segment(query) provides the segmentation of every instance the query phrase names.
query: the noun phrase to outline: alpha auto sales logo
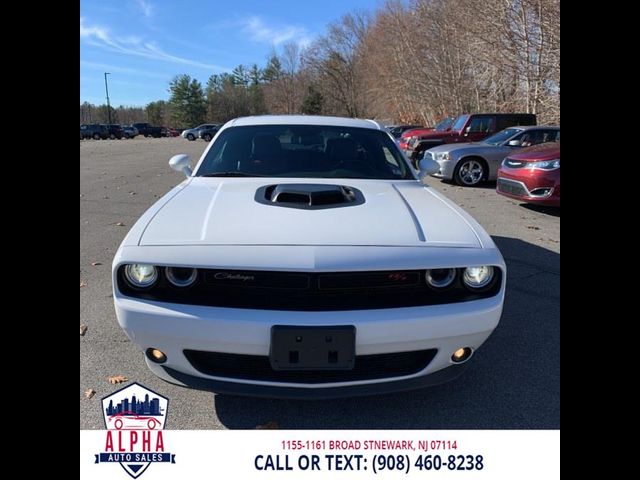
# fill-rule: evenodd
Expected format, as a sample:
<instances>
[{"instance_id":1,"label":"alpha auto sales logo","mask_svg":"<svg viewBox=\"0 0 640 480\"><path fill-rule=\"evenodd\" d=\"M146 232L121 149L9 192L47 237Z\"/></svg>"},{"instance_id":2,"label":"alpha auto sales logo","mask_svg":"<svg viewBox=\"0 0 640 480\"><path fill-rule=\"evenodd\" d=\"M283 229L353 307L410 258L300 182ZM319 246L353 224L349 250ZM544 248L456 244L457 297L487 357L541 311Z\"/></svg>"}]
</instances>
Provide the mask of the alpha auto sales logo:
<instances>
[{"instance_id":1,"label":"alpha auto sales logo","mask_svg":"<svg viewBox=\"0 0 640 480\"><path fill-rule=\"evenodd\" d=\"M175 454L166 452L163 433L168 409L168 399L137 383L134 383L102 399L102 407L105 424L107 429L104 452L95 454L95 463L119 463L132 478L136 478L143 474L152 463L175 463Z\"/></svg>"}]
</instances>

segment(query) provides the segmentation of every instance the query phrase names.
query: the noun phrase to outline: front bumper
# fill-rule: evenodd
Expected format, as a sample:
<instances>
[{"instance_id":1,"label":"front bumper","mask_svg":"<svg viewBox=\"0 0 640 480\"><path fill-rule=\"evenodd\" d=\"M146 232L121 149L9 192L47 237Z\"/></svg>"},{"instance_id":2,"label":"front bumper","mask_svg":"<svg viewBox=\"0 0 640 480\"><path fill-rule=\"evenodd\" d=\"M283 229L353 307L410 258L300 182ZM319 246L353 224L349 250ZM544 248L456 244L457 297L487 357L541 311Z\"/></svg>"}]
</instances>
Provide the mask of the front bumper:
<instances>
[{"instance_id":1,"label":"front bumper","mask_svg":"<svg viewBox=\"0 0 640 480\"><path fill-rule=\"evenodd\" d=\"M528 172L523 169L509 169L502 166L498 173L496 191L501 195L528 203L550 206L560 206L560 195L559 174L554 171L549 172L537 171Z\"/></svg>"},{"instance_id":2,"label":"front bumper","mask_svg":"<svg viewBox=\"0 0 640 480\"><path fill-rule=\"evenodd\" d=\"M453 173L456 161L454 159L444 160L434 160L440 165L440 169L436 172L432 174L433 177L450 180L453 179ZM425 155L431 155L428 151ZM434 158L431 156L432 159Z\"/></svg>"},{"instance_id":3,"label":"front bumper","mask_svg":"<svg viewBox=\"0 0 640 480\"><path fill-rule=\"evenodd\" d=\"M147 360L148 367L158 376L169 382L191 387L236 394L299 398L325 398L380 393L417 388L447 381L460 373L461 367L451 362L451 355L458 348L467 346L475 350L482 345L498 324L501 315L504 293L504 283L499 294L492 298L454 304L372 310L307 312L258 310L186 305L147 301L125 297L116 291L114 297L118 321L131 340L143 349L156 348L167 354L167 362L160 365ZM193 350L263 356L269 356L271 326L276 325L305 326L354 325L356 329L356 355L366 355L436 349L435 357L421 370L410 375L369 380L309 384L251 380L206 375L195 369L184 354L184 350Z\"/></svg>"},{"instance_id":4,"label":"front bumper","mask_svg":"<svg viewBox=\"0 0 640 480\"><path fill-rule=\"evenodd\" d=\"M368 384L312 389L278 386L256 385L212 379L194 376L182 373L169 367L163 367L164 374L159 376L168 382L176 384L214 392L220 394L238 395L258 397L306 400L320 400L382 394L411 390L433 386L450 381L458 377L466 369L466 364L456 364L431 374L402 380L388 381L382 383Z\"/></svg>"}]
</instances>

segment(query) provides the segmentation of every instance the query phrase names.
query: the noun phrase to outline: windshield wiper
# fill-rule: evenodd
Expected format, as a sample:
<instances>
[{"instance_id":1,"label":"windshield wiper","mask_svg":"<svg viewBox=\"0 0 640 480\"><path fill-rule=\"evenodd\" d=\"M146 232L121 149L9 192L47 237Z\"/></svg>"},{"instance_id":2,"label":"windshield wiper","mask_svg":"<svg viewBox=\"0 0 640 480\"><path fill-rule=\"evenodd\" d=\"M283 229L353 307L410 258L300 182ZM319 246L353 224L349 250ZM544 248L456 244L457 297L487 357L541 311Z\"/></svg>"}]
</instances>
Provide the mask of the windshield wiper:
<instances>
[{"instance_id":1,"label":"windshield wiper","mask_svg":"<svg viewBox=\"0 0 640 480\"><path fill-rule=\"evenodd\" d=\"M230 171L228 172L219 172L204 174L198 176L205 177L262 177L265 175L253 174L236 171Z\"/></svg>"}]
</instances>

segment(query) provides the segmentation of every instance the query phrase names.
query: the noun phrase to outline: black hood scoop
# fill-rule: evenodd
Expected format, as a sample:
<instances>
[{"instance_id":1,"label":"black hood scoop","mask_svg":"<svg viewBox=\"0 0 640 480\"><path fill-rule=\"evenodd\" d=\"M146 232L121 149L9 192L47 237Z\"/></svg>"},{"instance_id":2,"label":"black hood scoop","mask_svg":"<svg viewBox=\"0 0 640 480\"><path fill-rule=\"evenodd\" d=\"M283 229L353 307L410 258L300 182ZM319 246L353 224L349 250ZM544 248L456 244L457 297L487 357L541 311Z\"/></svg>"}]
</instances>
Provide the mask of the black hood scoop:
<instances>
[{"instance_id":1,"label":"black hood scoop","mask_svg":"<svg viewBox=\"0 0 640 480\"><path fill-rule=\"evenodd\" d=\"M316 184L277 184L260 187L256 192L255 200L262 204L274 206L312 210L344 207L360 205L366 202L361 191L353 187L338 185Z\"/></svg>"}]
</instances>

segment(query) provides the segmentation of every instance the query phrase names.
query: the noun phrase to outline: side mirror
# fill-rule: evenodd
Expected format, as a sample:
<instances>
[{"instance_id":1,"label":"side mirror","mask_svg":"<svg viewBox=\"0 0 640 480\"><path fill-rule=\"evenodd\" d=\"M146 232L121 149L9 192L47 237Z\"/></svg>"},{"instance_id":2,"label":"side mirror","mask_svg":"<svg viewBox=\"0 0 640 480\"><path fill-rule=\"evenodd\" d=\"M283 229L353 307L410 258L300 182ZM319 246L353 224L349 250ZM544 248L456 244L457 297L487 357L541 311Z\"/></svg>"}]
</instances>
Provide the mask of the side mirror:
<instances>
[{"instance_id":1,"label":"side mirror","mask_svg":"<svg viewBox=\"0 0 640 480\"><path fill-rule=\"evenodd\" d=\"M507 144L508 146L513 147L520 147L521 145L521 141L519 140L510 140Z\"/></svg>"},{"instance_id":2,"label":"side mirror","mask_svg":"<svg viewBox=\"0 0 640 480\"><path fill-rule=\"evenodd\" d=\"M464 136L466 136L470 133L471 129L471 126L469 126L464 129Z\"/></svg>"},{"instance_id":3,"label":"side mirror","mask_svg":"<svg viewBox=\"0 0 640 480\"><path fill-rule=\"evenodd\" d=\"M169 164L172 169L178 172L182 172L188 179L192 173L190 166L190 160L188 155L184 154L179 154L174 156L169 160Z\"/></svg>"},{"instance_id":4,"label":"side mirror","mask_svg":"<svg viewBox=\"0 0 640 480\"><path fill-rule=\"evenodd\" d=\"M419 170L419 178L424 184L427 177L428 176L437 172L440 170L440 165L435 161L430 158L423 158L418 162Z\"/></svg>"}]
</instances>

